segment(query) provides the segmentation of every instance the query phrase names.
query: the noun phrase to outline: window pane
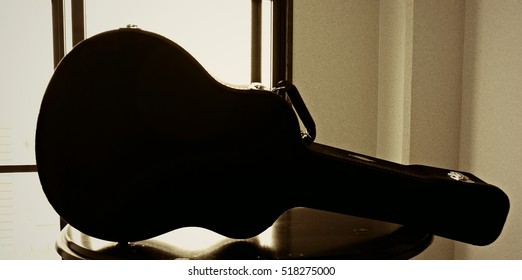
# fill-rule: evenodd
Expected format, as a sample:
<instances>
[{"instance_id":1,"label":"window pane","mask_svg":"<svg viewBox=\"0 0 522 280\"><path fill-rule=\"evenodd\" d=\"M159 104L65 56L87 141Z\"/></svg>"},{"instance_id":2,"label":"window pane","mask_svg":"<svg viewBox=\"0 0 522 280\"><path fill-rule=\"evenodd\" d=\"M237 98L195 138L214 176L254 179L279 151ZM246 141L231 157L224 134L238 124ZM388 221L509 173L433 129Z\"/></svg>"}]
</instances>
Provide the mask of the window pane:
<instances>
[{"instance_id":1,"label":"window pane","mask_svg":"<svg viewBox=\"0 0 522 280\"><path fill-rule=\"evenodd\" d=\"M36 122L40 104L45 89L54 69L53 61L52 40L51 1L29 0L20 1L16 0L2 0L0 7L0 37L2 41L0 48L0 165L25 164L35 164L34 145Z\"/></svg>"},{"instance_id":2,"label":"window pane","mask_svg":"<svg viewBox=\"0 0 522 280\"><path fill-rule=\"evenodd\" d=\"M0 51L0 165L35 164L34 143L37 118L41 100L54 69L53 58L51 1L31 0L1 0L0 5L0 36L2 40ZM28 173L0 174L0 259L57 259L58 256L54 249L54 243L59 233L59 217L47 201L39 183L37 173Z\"/></svg>"},{"instance_id":3,"label":"window pane","mask_svg":"<svg viewBox=\"0 0 522 280\"><path fill-rule=\"evenodd\" d=\"M247 0L193 0L189 1L183 0L158 0L154 1L122 0L105 1L101 0L85 0L86 20L86 38L104 31L115 29L131 24L135 24L141 29L157 33L171 39L189 52L217 79L226 84L237 85L250 85L251 17L251 1Z\"/></svg>"},{"instance_id":4,"label":"window pane","mask_svg":"<svg viewBox=\"0 0 522 280\"><path fill-rule=\"evenodd\" d=\"M37 173L0 173L0 260L9 259L60 259L54 248L54 243L59 237L60 228L59 225L59 217L47 200L40 185Z\"/></svg>"}]
</instances>

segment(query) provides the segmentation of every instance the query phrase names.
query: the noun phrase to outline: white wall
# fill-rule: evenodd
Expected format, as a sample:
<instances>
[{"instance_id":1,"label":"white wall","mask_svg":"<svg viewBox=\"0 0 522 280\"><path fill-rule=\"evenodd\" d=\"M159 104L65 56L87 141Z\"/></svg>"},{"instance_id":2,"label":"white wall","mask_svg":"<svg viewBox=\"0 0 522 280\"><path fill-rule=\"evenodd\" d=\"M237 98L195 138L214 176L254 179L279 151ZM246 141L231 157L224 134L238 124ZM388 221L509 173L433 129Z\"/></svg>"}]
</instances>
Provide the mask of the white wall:
<instances>
[{"instance_id":1,"label":"white wall","mask_svg":"<svg viewBox=\"0 0 522 280\"><path fill-rule=\"evenodd\" d=\"M294 50L293 81L299 90L316 124L318 142L371 155L376 153L378 68L378 40L379 0L350 1L342 0L294 0Z\"/></svg>"},{"instance_id":2,"label":"white wall","mask_svg":"<svg viewBox=\"0 0 522 280\"><path fill-rule=\"evenodd\" d=\"M521 203L522 193L522 178L520 174L522 170L522 31L522 0L512 0L492 1L488 0L467 0L465 13L466 30L464 46L464 57L461 144L460 149L460 166L477 174L484 180L502 188L510 198L511 207L504 231L494 244L486 247L476 247L458 244L455 257L465 259L522 259L522 215Z\"/></svg>"},{"instance_id":3,"label":"white wall","mask_svg":"<svg viewBox=\"0 0 522 280\"><path fill-rule=\"evenodd\" d=\"M464 32L464 2L460 0L445 0L437 1L389 0L380 2L380 24L379 91L377 155L382 158L405 164L420 164L454 169L458 169L461 104L462 65ZM454 241L436 237L432 246L418 258L452 259L453 255Z\"/></svg>"},{"instance_id":4,"label":"white wall","mask_svg":"<svg viewBox=\"0 0 522 280\"><path fill-rule=\"evenodd\" d=\"M518 203L522 194L518 187L522 181L517 172L522 164L522 148L517 145L522 137L522 79L522 16L522 0L384 0L380 1L346 0L294 0L294 80L315 118L318 132L317 141L346 149L377 156L405 164L423 164L471 172L487 182L501 187L509 196L512 204L506 227L497 241L488 246L472 246L437 237L433 245L417 258L423 259L518 259L522 257L521 239L518 234L522 222Z\"/></svg>"}]
</instances>

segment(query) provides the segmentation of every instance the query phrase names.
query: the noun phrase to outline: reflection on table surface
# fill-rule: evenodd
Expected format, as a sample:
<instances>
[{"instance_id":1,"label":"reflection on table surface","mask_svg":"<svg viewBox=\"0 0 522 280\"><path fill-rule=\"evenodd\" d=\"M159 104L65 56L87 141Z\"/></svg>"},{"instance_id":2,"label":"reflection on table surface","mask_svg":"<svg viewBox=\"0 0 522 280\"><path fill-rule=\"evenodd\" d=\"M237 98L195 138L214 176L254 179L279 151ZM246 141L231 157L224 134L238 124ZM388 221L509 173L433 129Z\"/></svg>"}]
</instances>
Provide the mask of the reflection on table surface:
<instances>
[{"instance_id":1,"label":"reflection on table surface","mask_svg":"<svg viewBox=\"0 0 522 280\"><path fill-rule=\"evenodd\" d=\"M257 259L409 259L426 249L432 242L432 235L410 227L330 212L306 208L293 208L280 216L273 225L257 236L246 239L232 239L202 228L193 227L181 228L147 240L125 244L105 241L88 236L68 225L62 231L61 239L56 242L57 250L63 259Z\"/></svg>"}]
</instances>

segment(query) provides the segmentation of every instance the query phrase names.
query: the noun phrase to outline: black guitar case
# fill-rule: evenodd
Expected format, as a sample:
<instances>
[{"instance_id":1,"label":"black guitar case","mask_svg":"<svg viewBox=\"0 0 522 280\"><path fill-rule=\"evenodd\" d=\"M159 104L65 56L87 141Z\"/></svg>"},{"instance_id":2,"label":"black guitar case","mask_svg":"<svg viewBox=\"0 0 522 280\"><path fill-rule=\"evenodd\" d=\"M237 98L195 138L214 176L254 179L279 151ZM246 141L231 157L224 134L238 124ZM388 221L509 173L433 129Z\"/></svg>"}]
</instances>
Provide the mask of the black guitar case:
<instances>
[{"instance_id":1,"label":"black guitar case","mask_svg":"<svg viewBox=\"0 0 522 280\"><path fill-rule=\"evenodd\" d=\"M420 165L403 165L321 144L315 142L315 125L295 86L285 82L272 90L232 87L219 83L186 51L174 42L157 34L134 28L122 28L95 35L76 45L59 63L48 85L41 104L36 131L36 156L38 172L42 187L51 205L65 221L84 233L104 240L126 242L147 239L181 227L192 226L203 227L233 238L245 238L257 235L270 226L285 211L294 207L307 207L418 227L436 235L475 245L486 245L495 241L502 231L509 209L509 199L501 189L465 172Z\"/></svg>"}]
</instances>

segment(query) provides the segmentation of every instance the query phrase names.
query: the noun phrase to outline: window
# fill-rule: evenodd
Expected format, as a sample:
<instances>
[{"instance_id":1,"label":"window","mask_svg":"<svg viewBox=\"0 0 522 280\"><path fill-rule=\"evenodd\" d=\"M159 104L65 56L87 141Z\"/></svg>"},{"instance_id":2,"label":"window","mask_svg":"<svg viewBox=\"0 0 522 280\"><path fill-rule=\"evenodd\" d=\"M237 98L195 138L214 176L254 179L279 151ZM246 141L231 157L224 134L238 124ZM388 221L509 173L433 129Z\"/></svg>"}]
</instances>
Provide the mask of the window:
<instances>
[{"instance_id":1,"label":"window","mask_svg":"<svg viewBox=\"0 0 522 280\"><path fill-rule=\"evenodd\" d=\"M0 132L0 259L43 258L54 258L53 245L50 240L58 235L57 216L47 202L40 187L35 167L34 150L34 135L39 105L44 91L53 71L51 11L51 1L27 1L5 0L0 5L0 34L3 38L0 55Z\"/></svg>"},{"instance_id":2,"label":"window","mask_svg":"<svg viewBox=\"0 0 522 280\"><path fill-rule=\"evenodd\" d=\"M4 40L1 48L0 83L0 259L47 258L57 258L54 249L54 240L59 236L59 218L45 198L38 180L34 150L36 122L42 97L57 62L80 41L101 32L134 24L140 28L160 34L176 42L189 52L217 79L226 84L246 86L253 82L260 82L267 87L272 87L277 81L291 77L289 58L291 36L291 22L285 19L291 14L292 0L227 0L219 1L205 0L147 1L127 0L109 1L95 0L47 1L31 0L27 1L5 0L0 5L0 34Z\"/></svg>"},{"instance_id":3,"label":"window","mask_svg":"<svg viewBox=\"0 0 522 280\"><path fill-rule=\"evenodd\" d=\"M250 34L251 16L251 2L242 0L234 0L214 1L202 0L182 1L160 0L152 2L132 0L104 1L85 1L85 36L89 37L103 31L123 27L127 24L136 24L139 28L163 35L177 43L188 51L205 66L208 71L221 81L236 85L248 85L250 81L250 62L251 38Z\"/></svg>"}]
</instances>

